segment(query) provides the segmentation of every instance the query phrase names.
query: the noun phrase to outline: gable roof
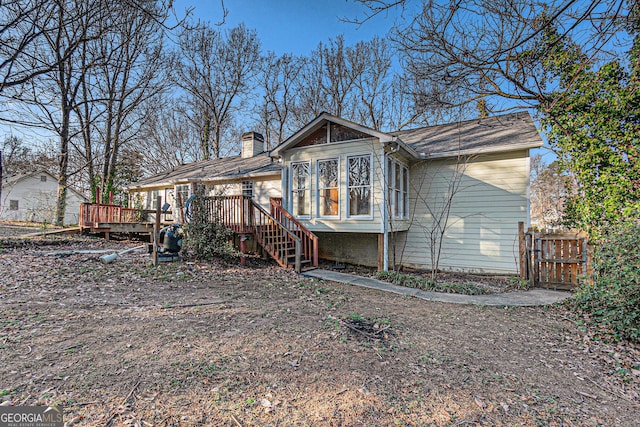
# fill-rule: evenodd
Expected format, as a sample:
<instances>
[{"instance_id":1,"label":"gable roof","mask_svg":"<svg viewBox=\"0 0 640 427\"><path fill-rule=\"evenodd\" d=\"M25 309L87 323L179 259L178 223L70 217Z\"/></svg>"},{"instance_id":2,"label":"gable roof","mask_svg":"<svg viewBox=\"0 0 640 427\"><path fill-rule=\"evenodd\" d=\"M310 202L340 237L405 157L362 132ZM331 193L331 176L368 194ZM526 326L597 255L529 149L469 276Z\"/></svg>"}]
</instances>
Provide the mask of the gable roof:
<instances>
[{"instance_id":1,"label":"gable roof","mask_svg":"<svg viewBox=\"0 0 640 427\"><path fill-rule=\"evenodd\" d=\"M6 174L3 178L4 183L8 185L13 185L23 180L36 175L44 175L48 176L52 180L56 181L55 177L45 169L39 169L26 172L20 172L12 174Z\"/></svg>"},{"instance_id":2,"label":"gable roof","mask_svg":"<svg viewBox=\"0 0 640 427\"><path fill-rule=\"evenodd\" d=\"M37 169L32 171L26 172L22 172L14 174L9 174L3 177L3 186L9 186L13 187L20 182L28 178L33 177L37 175L45 175L50 178L53 182L57 182L57 178L52 174L45 169ZM75 189L71 187L67 187L67 190L72 192L79 198L86 201L89 199Z\"/></svg>"},{"instance_id":3,"label":"gable roof","mask_svg":"<svg viewBox=\"0 0 640 427\"><path fill-rule=\"evenodd\" d=\"M520 112L503 115L464 121L460 122L395 132L392 133L419 153L421 158L442 158L463 155L483 154L541 147L543 142L531 117L527 112Z\"/></svg>"},{"instance_id":4,"label":"gable roof","mask_svg":"<svg viewBox=\"0 0 640 427\"><path fill-rule=\"evenodd\" d=\"M379 139L381 143L391 143L396 144L416 159L453 157L460 155L484 154L541 147L543 142L531 117L528 112L521 112L464 121L453 123L392 132L381 132L323 112L297 132L283 142L271 152L271 156L280 156L282 152L292 147L323 125L328 121L349 127Z\"/></svg>"},{"instance_id":5,"label":"gable roof","mask_svg":"<svg viewBox=\"0 0 640 427\"><path fill-rule=\"evenodd\" d=\"M282 152L292 147L328 122L344 126L379 139L380 143L392 143L397 144L411 155L417 158L417 153L410 147L405 144L392 134L379 131L351 121L330 114L326 112L322 112L315 118L301 129L288 138L271 151L271 155L275 157L280 156Z\"/></svg>"},{"instance_id":6,"label":"gable roof","mask_svg":"<svg viewBox=\"0 0 640 427\"><path fill-rule=\"evenodd\" d=\"M260 177L280 174L280 166L266 152L246 159L239 156L195 162L175 167L172 169L135 182L126 187L130 190L148 187L165 187L183 183L218 181Z\"/></svg>"}]
</instances>

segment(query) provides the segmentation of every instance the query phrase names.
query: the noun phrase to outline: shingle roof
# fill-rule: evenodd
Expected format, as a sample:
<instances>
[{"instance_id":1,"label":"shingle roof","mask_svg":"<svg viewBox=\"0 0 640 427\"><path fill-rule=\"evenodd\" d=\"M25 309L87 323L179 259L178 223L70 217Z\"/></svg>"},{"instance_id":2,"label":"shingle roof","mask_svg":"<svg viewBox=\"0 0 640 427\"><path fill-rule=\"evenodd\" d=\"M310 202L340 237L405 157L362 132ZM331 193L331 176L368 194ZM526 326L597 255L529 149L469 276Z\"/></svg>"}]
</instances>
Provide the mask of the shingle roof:
<instances>
[{"instance_id":1,"label":"shingle roof","mask_svg":"<svg viewBox=\"0 0 640 427\"><path fill-rule=\"evenodd\" d=\"M520 112L506 115L470 120L461 122L402 131L392 132L391 134L398 137L417 152L428 158L439 158L459 155L479 154L505 151L510 151L528 148L536 148L542 146L542 140L529 114Z\"/></svg>"},{"instance_id":2,"label":"shingle roof","mask_svg":"<svg viewBox=\"0 0 640 427\"><path fill-rule=\"evenodd\" d=\"M269 157L268 152L248 158L238 156L195 162L179 166L172 169L152 176L130 184L128 189L156 186L168 186L181 183L192 182L204 182L230 180L280 174L280 165Z\"/></svg>"}]
</instances>

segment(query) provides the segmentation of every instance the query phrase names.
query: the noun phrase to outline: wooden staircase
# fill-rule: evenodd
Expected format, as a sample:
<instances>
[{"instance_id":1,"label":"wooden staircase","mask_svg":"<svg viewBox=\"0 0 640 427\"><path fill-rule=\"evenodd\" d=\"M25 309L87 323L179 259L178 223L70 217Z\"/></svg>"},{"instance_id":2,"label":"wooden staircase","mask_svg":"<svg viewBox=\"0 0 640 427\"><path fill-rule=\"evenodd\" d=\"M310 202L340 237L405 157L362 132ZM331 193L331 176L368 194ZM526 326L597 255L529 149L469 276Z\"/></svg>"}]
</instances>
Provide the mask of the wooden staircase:
<instances>
[{"instance_id":1,"label":"wooden staircase","mask_svg":"<svg viewBox=\"0 0 640 427\"><path fill-rule=\"evenodd\" d=\"M207 205L212 218L216 218L233 231L240 234L252 234L260 246L280 265L285 268L294 268L296 272L301 272L304 265L318 267L318 238L281 206L278 199L271 199L271 212L268 212L251 198L247 196L216 196L207 198Z\"/></svg>"}]
</instances>

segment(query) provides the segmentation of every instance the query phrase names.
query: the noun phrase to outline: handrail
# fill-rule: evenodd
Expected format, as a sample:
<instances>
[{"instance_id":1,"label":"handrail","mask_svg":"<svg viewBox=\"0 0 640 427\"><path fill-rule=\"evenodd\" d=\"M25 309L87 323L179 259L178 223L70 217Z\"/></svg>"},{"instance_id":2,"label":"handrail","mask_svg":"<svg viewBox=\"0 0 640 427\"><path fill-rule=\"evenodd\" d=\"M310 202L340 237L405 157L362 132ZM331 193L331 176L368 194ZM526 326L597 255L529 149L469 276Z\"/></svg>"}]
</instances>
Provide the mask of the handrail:
<instances>
[{"instance_id":1,"label":"handrail","mask_svg":"<svg viewBox=\"0 0 640 427\"><path fill-rule=\"evenodd\" d=\"M255 236L258 241L274 258L282 267L288 267L288 263L290 243L294 244L294 270L299 273L301 271L302 257L302 242L300 237L271 215L261 206L250 199L254 209L253 214L253 227Z\"/></svg>"},{"instance_id":2,"label":"handrail","mask_svg":"<svg viewBox=\"0 0 640 427\"><path fill-rule=\"evenodd\" d=\"M314 267L318 267L318 238L314 233L309 230L290 213L275 199L271 199L270 202L274 218L280 221L287 229L298 232L297 236L301 238L303 246L302 249L305 256L306 257L311 260Z\"/></svg>"},{"instance_id":3,"label":"handrail","mask_svg":"<svg viewBox=\"0 0 640 427\"><path fill-rule=\"evenodd\" d=\"M80 206L79 227L94 227L101 223L133 223L138 222L139 218L138 219L139 209L127 208L121 206L93 203L81 203Z\"/></svg>"},{"instance_id":4,"label":"handrail","mask_svg":"<svg viewBox=\"0 0 640 427\"><path fill-rule=\"evenodd\" d=\"M255 202L250 196L234 195L232 196L211 196L205 198L206 208L209 213L209 220L217 222L237 233L244 234L253 234L260 245L283 267L289 267L291 255L295 255L294 265L295 271L300 272L304 254L302 240L297 234ZM294 254L289 253L291 249L295 250Z\"/></svg>"}]
</instances>

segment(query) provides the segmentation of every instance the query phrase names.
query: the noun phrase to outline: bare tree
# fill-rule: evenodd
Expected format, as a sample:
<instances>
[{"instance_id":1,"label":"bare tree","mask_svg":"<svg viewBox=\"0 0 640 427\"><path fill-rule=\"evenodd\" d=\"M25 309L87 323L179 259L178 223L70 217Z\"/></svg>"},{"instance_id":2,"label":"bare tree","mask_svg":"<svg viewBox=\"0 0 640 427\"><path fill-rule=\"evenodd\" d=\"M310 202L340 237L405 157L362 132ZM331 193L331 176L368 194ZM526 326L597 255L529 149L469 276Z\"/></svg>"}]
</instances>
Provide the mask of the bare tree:
<instances>
[{"instance_id":1,"label":"bare tree","mask_svg":"<svg viewBox=\"0 0 640 427\"><path fill-rule=\"evenodd\" d=\"M565 204L567 197L574 193L577 189L571 177L565 172L563 172L558 161L554 161L547 165L539 153L531 157L531 184L530 188L531 224L544 229L552 228L560 226L564 213Z\"/></svg>"},{"instance_id":2,"label":"bare tree","mask_svg":"<svg viewBox=\"0 0 640 427\"><path fill-rule=\"evenodd\" d=\"M10 0L2 2L0 9L0 94L9 88L15 88L24 84L36 77L54 70L57 64L52 61L43 61L43 58L33 55L34 47L39 44L45 43L46 39L57 32L61 23L56 17L56 3L48 0ZM69 19L73 19L73 14L70 14L61 25L66 25Z\"/></svg>"},{"instance_id":3,"label":"bare tree","mask_svg":"<svg viewBox=\"0 0 640 427\"><path fill-rule=\"evenodd\" d=\"M207 159L212 155L217 158L222 156L222 138L225 128L232 120L233 116L241 107L255 84L253 80L258 71L260 45L256 32L248 29L242 24L223 33L212 29L202 23L198 28L185 30L181 35L179 41L182 56L175 83L186 92L189 114L200 135L200 144L203 158Z\"/></svg>"},{"instance_id":4,"label":"bare tree","mask_svg":"<svg viewBox=\"0 0 640 427\"><path fill-rule=\"evenodd\" d=\"M258 85L263 92L262 100L257 107L257 113L261 127L263 131L267 148L272 148L282 142L287 134L294 130L291 126L292 122L291 118L295 104L295 90L298 85L298 80L302 67L303 62L300 58L286 54L278 57L271 51L262 61L261 72L258 77Z\"/></svg>"},{"instance_id":5,"label":"bare tree","mask_svg":"<svg viewBox=\"0 0 640 427\"><path fill-rule=\"evenodd\" d=\"M446 106L466 104L486 99L487 111L536 106L546 100L544 91L555 83L539 67L549 53L538 44L544 31L552 26L560 29L559 39L581 32L579 38L584 45L584 50L601 57L614 53L606 49L615 46L615 32L626 0L580 2L576 0L562 0L547 2L533 2L526 0L463 0L447 2L421 2L422 7L413 9L413 18L407 26L397 28L392 37L406 64L405 71L426 83L425 107L436 102ZM358 21L365 21L374 15L393 7L415 5L410 1L361 1L366 7L365 17Z\"/></svg>"},{"instance_id":6,"label":"bare tree","mask_svg":"<svg viewBox=\"0 0 640 427\"><path fill-rule=\"evenodd\" d=\"M55 68L45 75L46 79L30 80L30 99L20 98L36 108L36 124L55 132L58 137L58 187L55 222L58 226L64 223L69 175L70 144L74 135L72 116L78 97L78 92L81 86L78 78L83 72L75 57L83 46L91 40L100 37L95 25L102 17L102 9L99 1L85 0L56 0L55 26L57 30L53 33L45 33L45 43L37 45L34 54L45 58L45 62L56 64ZM69 20L70 15L75 19Z\"/></svg>"},{"instance_id":7,"label":"bare tree","mask_svg":"<svg viewBox=\"0 0 640 427\"><path fill-rule=\"evenodd\" d=\"M143 169L145 174L156 174L176 166L203 159L198 144L199 136L194 127L188 119L185 112L180 110L183 108L180 101L164 96L159 99L147 102L145 110L148 119L141 126L138 139L135 145L140 153L144 155Z\"/></svg>"},{"instance_id":8,"label":"bare tree","mask_svg":"<svg viewBox=\"0 0 640 427\"><path fill-rule=\"evenodd\" d=\"M101 187L106 197L110 192L118 191L115 185L116 174L120 160L120 151L135 137L140 126L146 119L143 109L144 102L156 96L165 89L167 80L163 73L163 23L167 18L170 9L165 5L152 2L131 7L126 3L109 4L109 18L101 23L105 27L103 37L96 41L94 48L98 50L97 56L104 58L95 68L95 92L93 96L101 106L102 110L98 128L100 136L102 158ZM93 163L89 157L88 162Z\"/></svg>"},{"instance_id":9,"label":"bare tree","mask_svg":"<svg viewBox=\"0 0 640 427\"><path fill-rule=\"evenodd\" d=\"M40 167L46 169L47 171L52 170L56 163L56 159L52 155L45 147L34 147L23 140L11 134L0 143L0 151L2 154L2 166L5 176L9 174L32 171L35 168Z\"/></svg>"},{"instance_id":10,"label":"bare tree","mask_svg":"<svg viewBox=\"0 0 640 427\"><path fill-rule=\"evenodd\" d=\"M363 65L361 72L355 76L354 86L357 94L356 99L357 104L354 119L376 130L380 130L389 126L389 112L392 103L397 100L390 98L393 93L391 89L392 81L391 77L392 57L391 51L384 39L375 37L368 42L362 41L356 44L354 54L360 57Z\"/></svg>"}]
</instances>

